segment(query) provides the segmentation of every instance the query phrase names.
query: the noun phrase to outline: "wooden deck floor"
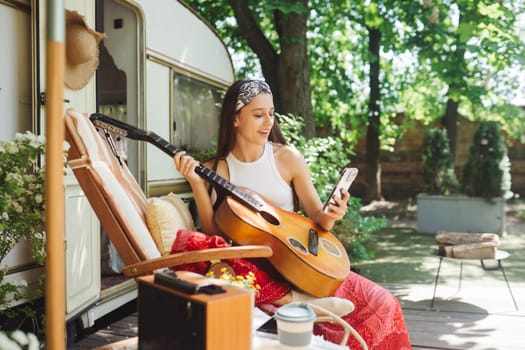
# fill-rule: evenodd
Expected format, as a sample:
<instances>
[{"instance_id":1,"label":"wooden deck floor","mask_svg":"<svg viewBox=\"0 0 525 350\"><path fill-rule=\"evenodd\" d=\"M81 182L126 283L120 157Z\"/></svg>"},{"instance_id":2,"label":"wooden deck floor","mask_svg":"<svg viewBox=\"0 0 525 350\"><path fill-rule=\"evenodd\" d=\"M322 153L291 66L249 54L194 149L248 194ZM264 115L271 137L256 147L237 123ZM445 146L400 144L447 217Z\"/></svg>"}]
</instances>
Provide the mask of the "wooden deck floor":
<instances>
[{"instance_id":1,"label":"wooden deck floor","mask_svg":"<svg viewBox=\"0 0 525 350\"><path fill-rule=\"evenodd\" d=\"M485 286L477 284L476 281L464 281L461 289L458 293L457 285L450 285L438 286L434 307L430 308L432 297L433 285L391 285L385 286L390 290L400 299L414 349L510 350L525 349L525 313L523 309L516 310L511 297L503 281L499 285ZM512 289L519 307L525 307L525 285L511 283Z\"/></svg>"},{"instance_id":2,"label":"wooden deck floor","mask_svg":"<svg viewBox=\"0 0 525 350\"><path fill-rule=\"evenodd\" d=\"M521 310L516 310L508 290L504 282L472 280L463 280L461 291L456 284L438 285L434 307L430 308L434 285L408 284L389 284L383 285L399 298L402 305L414 350L460 350L510 350L525 349L525 283L514 283L510 281L513 293ZM132 313L67 348L71 350L91 349L131 337L136 336L138 329L136 313Z\"/></svg>"},{"instance_id":3,"label":"wooden deck floor","mask_svg":"<svg viewBox=\"0 0 525 350\"><path fill-rule=\"evenodd\" d=\"M519 236L507 237L502 248L512 253L511 257L504 262L510 285L519 310L516 310L511 296L500 271L485 271L480 268L479 261L464 263L461 288L459 284L459 269L456 262L443 262L433 307L430 308L434 289L434 275L438 265L438 259L424 253L417 257L410 258L407 251L393 253L409 259L417 260L418 264L407 264L405 260L394 260L389 257L383 257L378 268L388 274L388 267L394 265L410 274L413 278L406 280L410 283L380 283L398 297L401 303L414 350L525 350L525 253L525 241L522 237L525 233L525 223L520 220L520 226L512 222L508 224L509 232L520 232ZM110 343L126 339L137 335L138 330L136 313L127 314L68 348L70 350L80 350L91 349ZM419 250L429 251L429 246L412 244L408 240L401 245L411 246L411 252ZM415 222L404 222L403 227L415 227ZM127 350L132 348L118 348L118 350Z\"/></svg>"},{"instance_id":4,"label":"wooden deck floor","mask_svg":"<svg viewBox=\"0 0 525 350\"><path fill-rule=\"evenodd\" d=\"M400 269L413 278L401 279L407 283L380 283L400 300L414 350L525 350L525 256L523 252L525 241L522 237L525 233L525 224L522 219L519 227L516 223L508 222L509 232L522 232L518 236L505 238L503 248L512 253L512 257L504 261L505 269L515 299L519 309L516 309L504 279L500 271L483 271L478 261L464 263L462 282L459 286L459 268L457 262L443 262L433 308L430 307L434 290L434 278L439 260L429 255L421 254L416 258L417 263L407 263L405 259L410 259L411 254L404 250L382 258L378 263L380 267L374 267L389 275L393 269ZM67 350L80 350L91 349L138 335L137 315L133 309L120 317L103 326L96 332L80 340ZM427 252L433 243L419 244L410 248ZM415 221L401 223L403 227L415 228ZM397 254L405 258L395 260L391 258ZM380 281L380 275L376 275L375 281ZM129 346L118 350L134 348Z\"/></svg>"}]
</instances>

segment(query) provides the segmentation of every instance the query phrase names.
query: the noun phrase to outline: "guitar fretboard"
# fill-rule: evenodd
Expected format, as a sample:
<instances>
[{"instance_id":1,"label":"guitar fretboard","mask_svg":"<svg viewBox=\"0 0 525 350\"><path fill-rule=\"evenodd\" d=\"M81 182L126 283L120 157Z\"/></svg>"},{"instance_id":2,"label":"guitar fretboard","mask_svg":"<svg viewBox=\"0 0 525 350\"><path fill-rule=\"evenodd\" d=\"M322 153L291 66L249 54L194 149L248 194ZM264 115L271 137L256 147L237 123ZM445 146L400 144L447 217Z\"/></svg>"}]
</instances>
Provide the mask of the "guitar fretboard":
<instances>
[{"instance_id":1,"label":"guitar fretboard","mask_svg":"<svg viewBox=\"0 0 525 350\"><path fill-rule=\"evenodd\" d=\"M216 185L242 202L253 209L257 211L262 211L263 203L249 193L246 192L234 185L230 182L219 175L215 172L201 164L194 170L199 174L199 175L211 183Z\"/></svg>"},{"instance_id":2,"label":"guitar fretboard","mask_svg":"<svg viewBox=\"0 0 525 350\"><path fill-rule=\"evenodd\" d=\"M153 132L140 129L125 123L97 113L89 117L96 126L108 129L113 132L127 137L131 139L146 141L154 145L171 157L175 156L181 149L173 145L157 134ZM244 191L233 184L202 164L198 165L195 170L198 175L213 185L242 202L253 210L260 211L264 204L250 193Z\"/></svg>"}]
</instances>

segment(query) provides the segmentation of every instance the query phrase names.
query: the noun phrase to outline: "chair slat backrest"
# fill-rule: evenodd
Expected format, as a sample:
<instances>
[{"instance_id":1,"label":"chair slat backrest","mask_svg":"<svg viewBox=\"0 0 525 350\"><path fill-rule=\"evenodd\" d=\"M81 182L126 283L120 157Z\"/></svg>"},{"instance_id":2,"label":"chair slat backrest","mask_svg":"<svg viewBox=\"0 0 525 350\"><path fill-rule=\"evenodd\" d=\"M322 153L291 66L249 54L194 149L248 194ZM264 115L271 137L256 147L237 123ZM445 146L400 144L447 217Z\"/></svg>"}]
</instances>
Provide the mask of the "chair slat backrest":
<instances>
[{"instance_id":1,"label":"chair slat backrest","mask_svg":"<svg viewBox=\"0 0 525 350\"><path fill-rule=\"evenodd\" d=\"M124 162L120 162L112 152L107 142L99 133L89 119L87 114L68 109L65 116L66 138L70 145L68 156L68 163L109 238L115 246L124 263L128 265L158 257L161 255L146 225L146 215L147 199L141 189Z\"/></svg>"}]
</instances>

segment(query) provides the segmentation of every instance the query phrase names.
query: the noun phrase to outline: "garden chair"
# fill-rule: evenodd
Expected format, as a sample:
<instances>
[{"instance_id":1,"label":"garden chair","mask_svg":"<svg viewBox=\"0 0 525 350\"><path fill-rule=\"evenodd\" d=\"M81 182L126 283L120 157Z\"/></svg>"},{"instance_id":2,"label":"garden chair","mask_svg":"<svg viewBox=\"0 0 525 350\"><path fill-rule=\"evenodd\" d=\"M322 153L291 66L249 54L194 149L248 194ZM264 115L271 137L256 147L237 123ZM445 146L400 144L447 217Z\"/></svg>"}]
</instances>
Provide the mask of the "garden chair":
<instances>
[{"instance_id":1,"label":"garden chair","mask_svg":"<svg viewBox=\"0 0 525 350\"><path fill-rule=\"evenodd\" d=\"M197 262L235 258L269 257L273 252L268 246L236 246L162 255L151 234L146 221L146 211L148 204L148 200L124 162L113 151L109 139L105 140L89 119L87 114L68 109L65 115L66 139L70 145L68 156L68 164L71 168L106 233L118 252L125 266L122 271L124 275L131 277L150 274L158 270L173 266Z\"/></svg>"}]
</instances>

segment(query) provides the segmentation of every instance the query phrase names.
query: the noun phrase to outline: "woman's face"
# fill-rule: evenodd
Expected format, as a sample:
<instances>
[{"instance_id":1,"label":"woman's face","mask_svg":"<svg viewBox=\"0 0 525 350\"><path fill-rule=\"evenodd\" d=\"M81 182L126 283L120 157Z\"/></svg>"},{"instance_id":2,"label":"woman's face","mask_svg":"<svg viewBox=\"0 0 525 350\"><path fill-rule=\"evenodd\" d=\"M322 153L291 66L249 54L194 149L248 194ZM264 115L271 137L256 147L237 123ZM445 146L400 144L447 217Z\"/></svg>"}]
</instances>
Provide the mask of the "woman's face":
<instances>
[{"instance_id":1,"label":"woman's face","mask_svg":"<svg viewBox=\"0 0 525 350\"><path fill-rule=\"evenodd\" d=\"M254 98L250 103L245 106L235 115L234 124L236 131L237 138L241 138L247 141L261 144L265 144L268 140L274 121L274 107L272 95L265 93L261 93Z\"/></svg>"}]
</instances>

